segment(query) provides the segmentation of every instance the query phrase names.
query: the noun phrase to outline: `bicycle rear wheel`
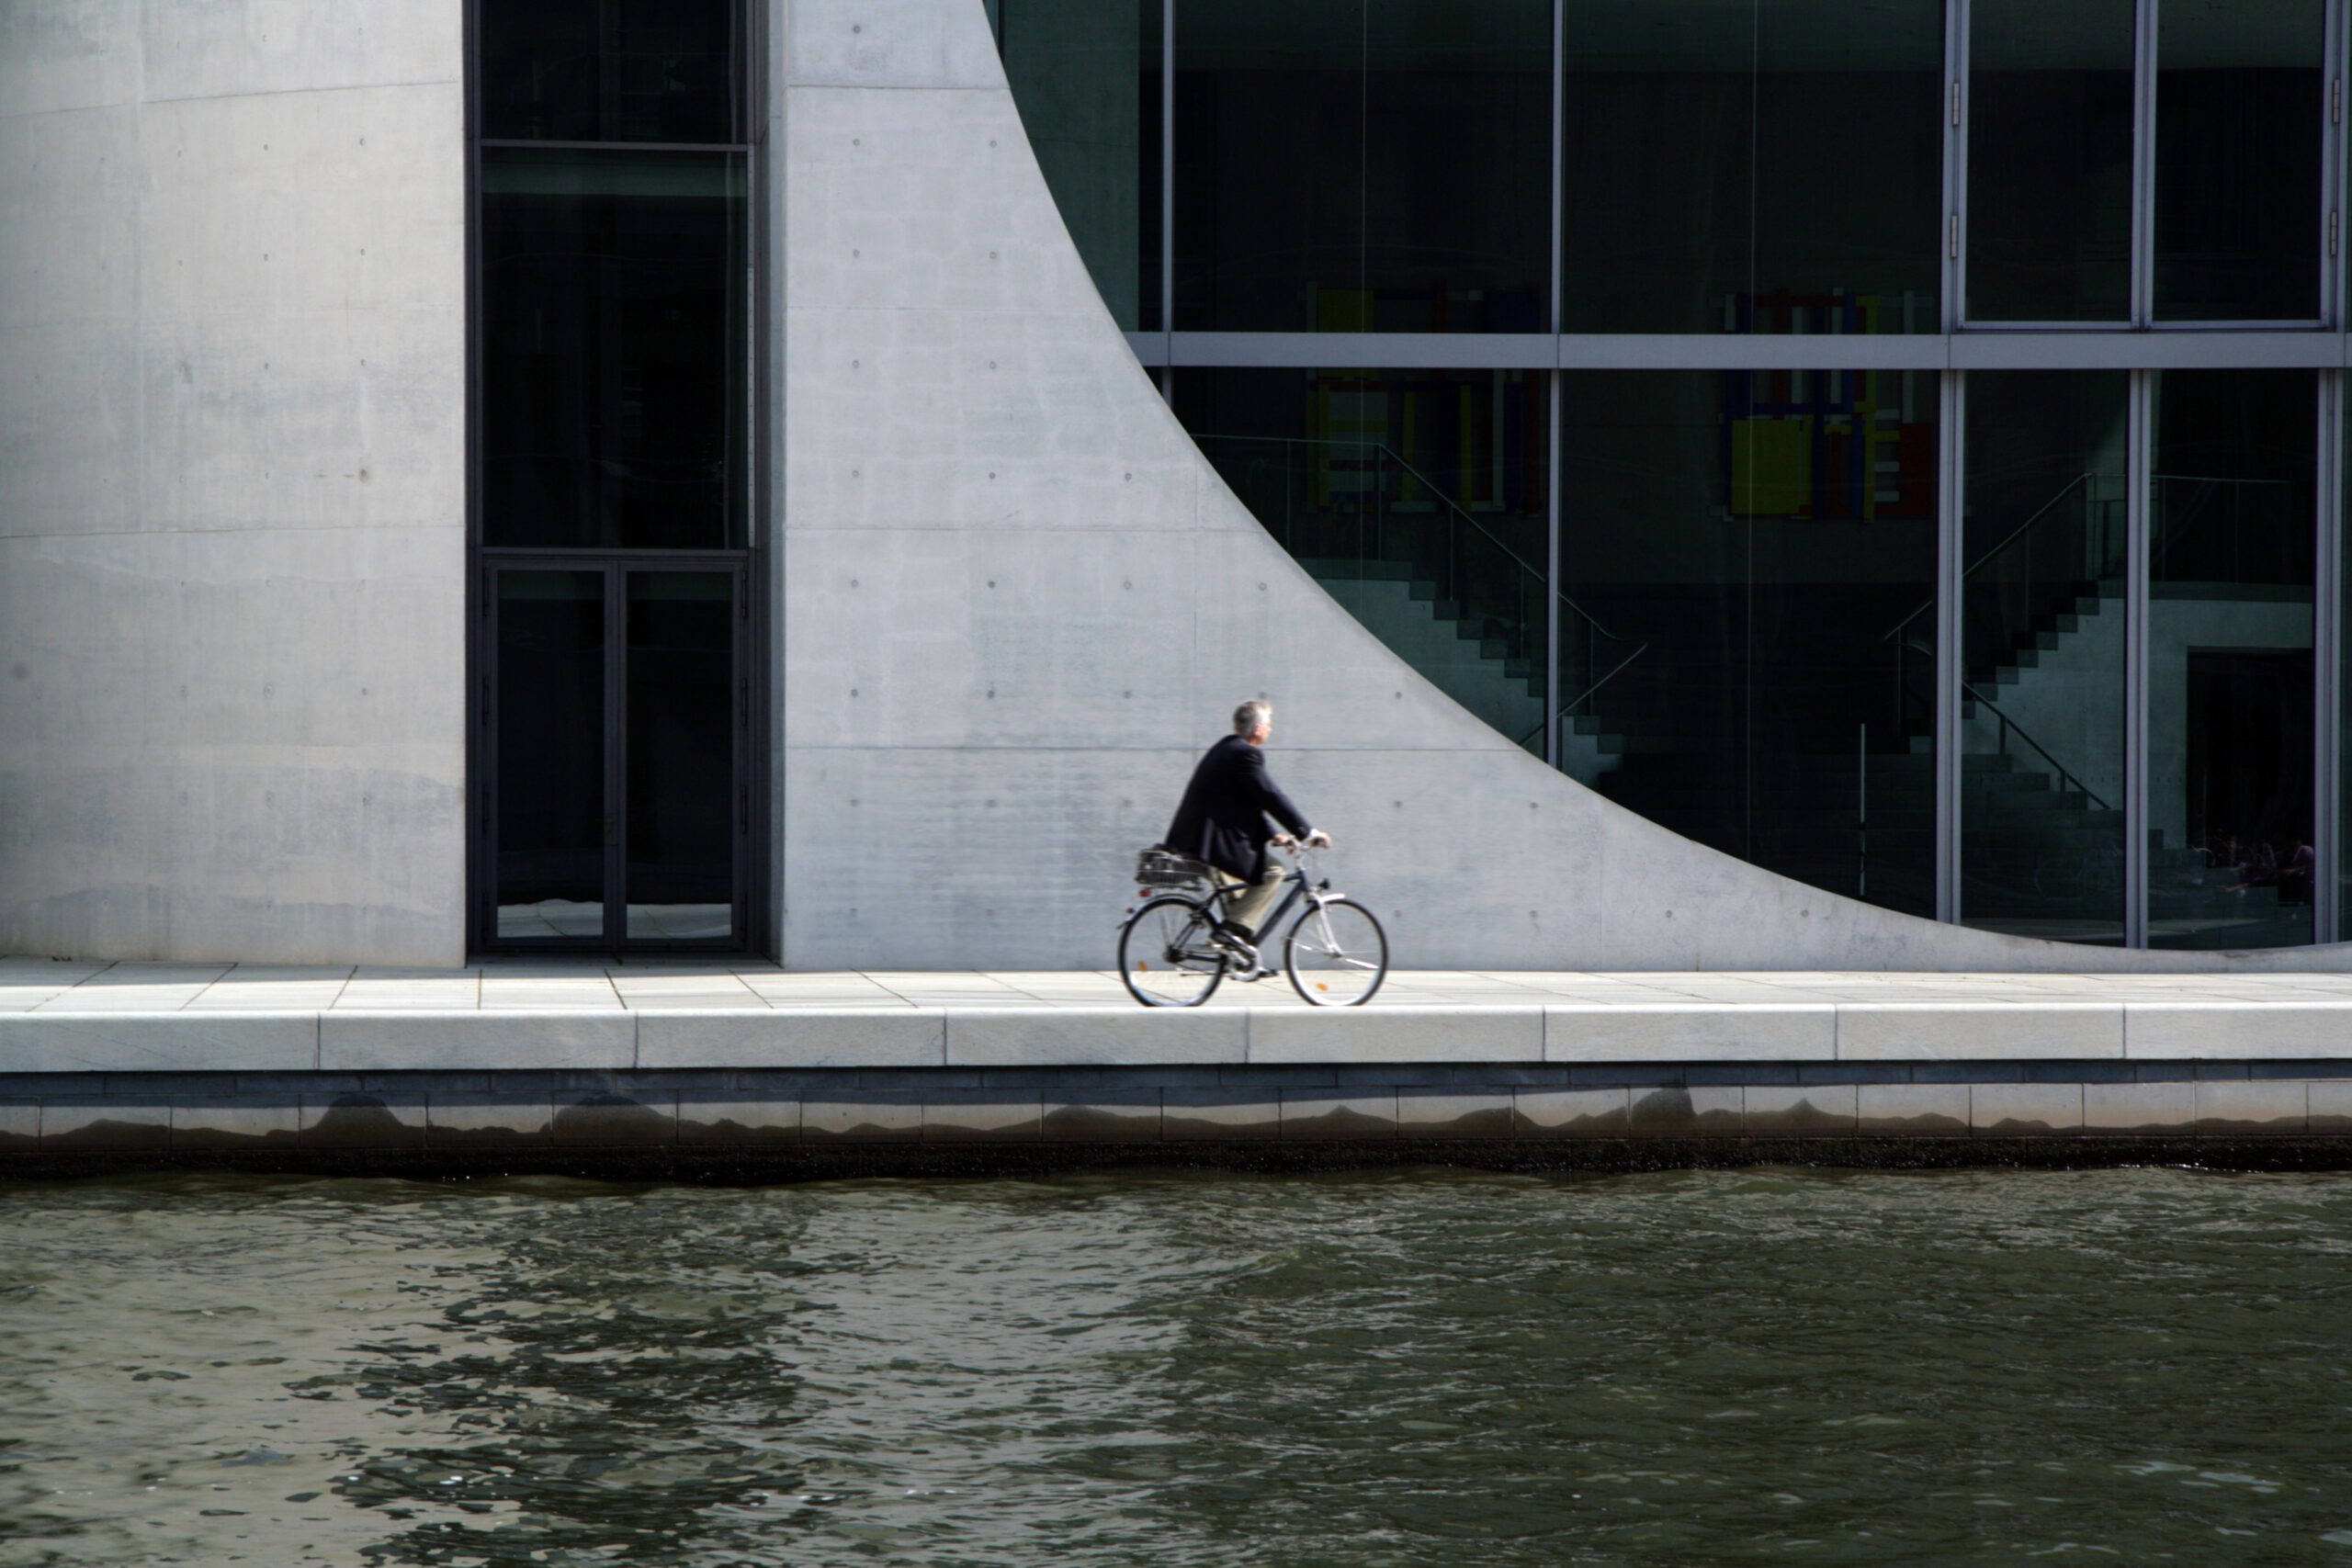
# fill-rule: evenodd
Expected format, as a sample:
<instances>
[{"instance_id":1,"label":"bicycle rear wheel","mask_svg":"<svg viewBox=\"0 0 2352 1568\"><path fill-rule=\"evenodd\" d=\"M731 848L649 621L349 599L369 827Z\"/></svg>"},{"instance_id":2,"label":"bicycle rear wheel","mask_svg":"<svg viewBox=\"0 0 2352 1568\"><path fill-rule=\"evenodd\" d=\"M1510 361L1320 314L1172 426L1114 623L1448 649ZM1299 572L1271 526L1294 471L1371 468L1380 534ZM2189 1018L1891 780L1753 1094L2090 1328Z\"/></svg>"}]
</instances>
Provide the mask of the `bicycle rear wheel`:
<instances>
[{"instance_id":1,"label":"bicycle rear wheel","mask_svg":"<svg viewBox=\"0 0 2352 1568\"><path fill-rule=\"evenodd\" d=\"M1227 955L1209 942L1215 924L1207 909L1191 899L1167 895L1147 902L1126 921L1119 936L1118 953L1123 982L1136 1000L1148 1007L1192 1007L1206 1001L1224 977Z\"/></svg>"},{"instance_id":2,"label":"bicycle rear wheel","mask_svg":"<svg viewBox=\"0 0 2352 1568\"><path fill-rule=\"evenodd\" d=\"M1294 923L1286 942L1284 966L1293 987L1305 1000L1316 1006L1359 1006L1370 1000L1385 979L1388 959L1385 932L1370 910L1341 897L1329 897L1310 906Z\"/></svg>"}]
</instances>

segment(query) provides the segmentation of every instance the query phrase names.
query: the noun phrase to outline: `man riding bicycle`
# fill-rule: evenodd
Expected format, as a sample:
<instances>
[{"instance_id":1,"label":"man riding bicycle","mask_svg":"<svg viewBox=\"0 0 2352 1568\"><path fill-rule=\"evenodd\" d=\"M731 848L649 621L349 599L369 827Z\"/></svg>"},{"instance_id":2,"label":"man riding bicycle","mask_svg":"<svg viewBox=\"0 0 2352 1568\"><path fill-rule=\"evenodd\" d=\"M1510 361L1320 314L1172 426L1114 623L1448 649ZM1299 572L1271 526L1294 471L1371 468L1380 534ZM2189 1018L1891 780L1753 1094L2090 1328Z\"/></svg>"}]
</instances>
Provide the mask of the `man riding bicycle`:
<instances>
[{"instance_id":1,"label":"man riding bicycle","mask_svg":"<svg viewBox=\"0 0 2352 1568\"><path fill-rule=\"evenodd\" d=\"M1216 937L1254 968L1257 964L1258 922L1281 891L1286 869L1267 853L1268 843L1287 847L1295 835L1311 848L1329 848L1330 838L1309 825L1301 812L1270 778L1262 750L1271 734L1272 705L1255 700L1243 703L1234 712L1233 733L1214 743L1196 766L1163 842L1170 851L1204 862L1222 888L1247 890L1227 895L1227 916ZM1288 832L1277 833L1268 823L1269 816Z\"/></svg>"}]
</instances>

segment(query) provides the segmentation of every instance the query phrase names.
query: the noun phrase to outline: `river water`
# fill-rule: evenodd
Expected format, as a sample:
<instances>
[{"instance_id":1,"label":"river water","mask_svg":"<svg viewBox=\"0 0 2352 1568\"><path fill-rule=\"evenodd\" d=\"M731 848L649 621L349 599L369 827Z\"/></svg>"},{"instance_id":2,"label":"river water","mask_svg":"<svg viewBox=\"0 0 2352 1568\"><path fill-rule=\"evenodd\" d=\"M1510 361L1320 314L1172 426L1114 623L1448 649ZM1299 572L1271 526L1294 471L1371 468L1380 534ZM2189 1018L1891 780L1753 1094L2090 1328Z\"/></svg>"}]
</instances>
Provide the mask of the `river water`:
<instances>
[{"instance_id":1,"label":"river water","mask_svg":"<svg viewBox=\"0 0 2352 1568\"><path fill-rule=\"evenodd\" d=\"M2046 1558L2197 1564L2352 1563L2352 1179L2142 1171L1827 1175L1780 1170L1542 1179L1428 1171L1323 1178L1116 1175L1036 1181L865 1181L754 1190L630 1188L538 1179L448 1185L220 1176L0 1188L0 1563L1394 1564L2018 1563Z\"/></svg>"}]
</instances>

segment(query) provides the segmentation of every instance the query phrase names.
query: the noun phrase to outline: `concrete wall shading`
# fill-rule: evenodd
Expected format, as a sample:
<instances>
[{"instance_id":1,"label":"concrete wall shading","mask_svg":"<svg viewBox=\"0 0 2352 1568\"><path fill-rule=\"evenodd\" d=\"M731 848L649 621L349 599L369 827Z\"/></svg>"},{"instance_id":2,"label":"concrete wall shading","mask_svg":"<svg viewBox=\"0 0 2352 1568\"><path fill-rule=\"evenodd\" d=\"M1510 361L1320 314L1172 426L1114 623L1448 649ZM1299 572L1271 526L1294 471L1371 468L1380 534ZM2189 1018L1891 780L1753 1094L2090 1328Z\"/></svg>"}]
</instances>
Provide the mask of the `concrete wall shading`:
<instances>
[{"instance_id":1,"label":"concrete wall shading","mask_svg":"<svg viewBox=\"0 0 2352 1568\"><path fill-rule=\"evenodd\" d=\"M1411 669L1268 536L1179 424L1120 330L1145 267L1085 262L1046 186L979 0L792 0L768 11L764 404L774 459L754 525L773 622L771 919L783 962L800 970L1107 966L1136 851L1159 837L1191 766L1244 697L1276 704L1275 772L1340 846L1330 873L1387 922L1398 966L1510 969L2170 970L2352 968L2346 946L2246 953L2081 949L1914 919L1792 882L1679 837L1547 767ZM464 9L458 0L233 0L214 6L75 0L0 7L0 951L114 958L453 965L466 955L467 296ZM1111 184L1130 136L1124 85L1087 78L1046 139ZM1123 60L1131 7L1079 43Z\"/></svg>"},{"instance_id":2,"label":"concrete wall shading","mask_svg":"<svg viewBox=\"0 0 2352 1568\"><path fill-rule=\"evenodd\" d=\"M465 373L461 5L456 0L258 0L209 6L90 0L0 12L0 950L130 957L455 963L463 957Z\"/></svg>"},{"instance_id":3,"label":"concrete wall shading","mask_svg":"<svg viewBox=\"0 0 2352 1568\"><path fill-rule=\"evenodd\" d=\"M1312 581L1233 498L1170 413L1097 293L1028 150L979 0L796 0L784 54L784 145L775 194L784 220L779 931L792 968L1104 965L1136 850L1159 837L1192 763L1244 697L1276 704L1276 775L1340 843L1335 879L1386 919L1400 966L2079 970L2083 950L1899 916L1785 880L1677 837L1544 766L1412 671ZM2342 948L2252 955L2099 952L2100 968L2340 967Z\"/></svg>"}]
</instances>

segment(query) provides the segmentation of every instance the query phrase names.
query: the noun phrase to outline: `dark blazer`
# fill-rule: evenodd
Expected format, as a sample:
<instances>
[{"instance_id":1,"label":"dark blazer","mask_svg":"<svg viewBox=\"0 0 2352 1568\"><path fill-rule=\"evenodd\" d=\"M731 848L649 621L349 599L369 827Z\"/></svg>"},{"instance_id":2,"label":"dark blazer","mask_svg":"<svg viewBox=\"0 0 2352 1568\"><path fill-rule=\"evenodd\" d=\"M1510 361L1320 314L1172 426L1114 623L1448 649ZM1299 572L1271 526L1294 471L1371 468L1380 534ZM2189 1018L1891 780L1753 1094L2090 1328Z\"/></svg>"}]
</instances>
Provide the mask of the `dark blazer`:
<instances>
[{"instance_id":1,"label":"dark blazer","mask_svg":"<svg viewBox=\"0 0 2352 1568\"><path fill-rule=\"evenodd\" d=\"M1233 875L1254 882L1264 873L1266 845L1272 833L1267 821L1269 814L1294 835L1304 836L1312 830L1300 810L1270 779L1262 750L1240 735L1230 735L1214 743L1197 765L1163 842L1169 849L1201 860Z\"/></svg>"}]
</instances>

